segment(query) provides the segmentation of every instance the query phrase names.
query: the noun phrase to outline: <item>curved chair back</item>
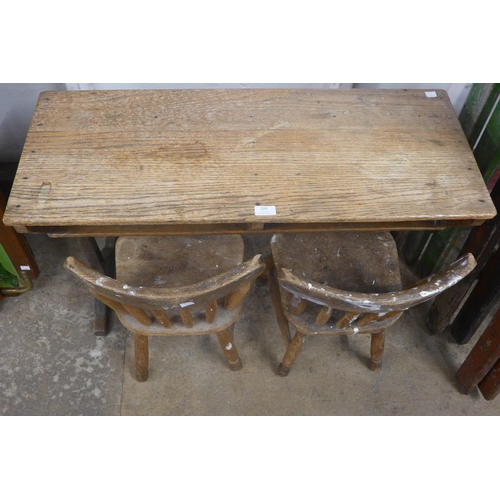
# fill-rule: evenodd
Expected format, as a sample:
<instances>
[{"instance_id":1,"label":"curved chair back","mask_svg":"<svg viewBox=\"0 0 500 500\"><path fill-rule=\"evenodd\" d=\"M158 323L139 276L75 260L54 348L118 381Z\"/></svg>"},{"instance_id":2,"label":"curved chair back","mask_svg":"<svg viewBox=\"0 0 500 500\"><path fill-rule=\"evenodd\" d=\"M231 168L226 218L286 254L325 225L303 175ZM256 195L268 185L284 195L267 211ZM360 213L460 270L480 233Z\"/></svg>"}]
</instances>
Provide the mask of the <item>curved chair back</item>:
<instances>
[{"instance_id":1,"label":"curved chair back","mask_svg":"<svg viewBox=\"0 0 500 500\"><path fill-rule=\"evenodd\" d=\"M172 327L171 316L179 315L186 328L193 328L193 312L203 310L206 323L211 324L216 318L218 307L217 303L218 299L224 298L223 307L227 310L236 310L241 304L251 285L252 280L262 273L265 267L261 260L261 256L257 255L253 258L225 272L200 282L184 286L158 287L135 287L104 275L86 265L76 258L71 256L67 258L64 267L79 281L88 287L90 293L114 310L120 316L127 314L132 316L143 325L150 326L155 319L166 328Z\"/></svg>"},{"instance_id":2,"label":"curved chair back","mask_svg":"<svg viewBox=\"0 0 500 500\"><path fill-rule=\"evenodd\" d=\"M344 313L336 319L335 326L339 329L344 329L356 322L357 327L367 327L374 323L380 324L392 318L393 322L400 316L401 312L433 298L455 284L470 273L476 267L476 262L472 254L467 254L452 264L444 271L420 281L417 285L400 291L381 293L361 293L342 290L298 277L289 270L282 268L278 274L279 285L289 294L284 294L285 312L289 320L295 323L297 319L305 310L307 302L323 306L315 318L309 318L309 325L308 330L315 330L325 325L337 310ZM330 327L329 333L334 333Z\"/></svg>"}]
</instances>

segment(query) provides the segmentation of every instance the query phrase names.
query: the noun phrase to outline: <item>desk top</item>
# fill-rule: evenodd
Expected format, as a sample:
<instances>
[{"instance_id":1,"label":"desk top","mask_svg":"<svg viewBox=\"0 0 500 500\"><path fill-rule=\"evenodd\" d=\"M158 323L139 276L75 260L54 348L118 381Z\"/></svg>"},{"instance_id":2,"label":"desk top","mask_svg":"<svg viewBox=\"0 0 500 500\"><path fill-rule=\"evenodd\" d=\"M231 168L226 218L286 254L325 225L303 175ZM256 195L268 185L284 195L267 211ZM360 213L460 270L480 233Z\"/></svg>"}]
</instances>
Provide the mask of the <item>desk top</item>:
<instances>
[{"instance_id":1,"label":"desk top","mask_svg":"<svg viewBox=\"0 0 500 500\"><path fill-rule=\"evenodd\" d=\"M208 90L69 91L42 93L37 104L3 222L21 230L84 234L139 234L160 232L166 228L212 228L216 231L267 228L272 231L302 228L319 229L408 229L478 224L494 216L496 212L447 93L437 89L431 98L424 90L345 90L222 89Z\"/></svg>"}]
</instances>

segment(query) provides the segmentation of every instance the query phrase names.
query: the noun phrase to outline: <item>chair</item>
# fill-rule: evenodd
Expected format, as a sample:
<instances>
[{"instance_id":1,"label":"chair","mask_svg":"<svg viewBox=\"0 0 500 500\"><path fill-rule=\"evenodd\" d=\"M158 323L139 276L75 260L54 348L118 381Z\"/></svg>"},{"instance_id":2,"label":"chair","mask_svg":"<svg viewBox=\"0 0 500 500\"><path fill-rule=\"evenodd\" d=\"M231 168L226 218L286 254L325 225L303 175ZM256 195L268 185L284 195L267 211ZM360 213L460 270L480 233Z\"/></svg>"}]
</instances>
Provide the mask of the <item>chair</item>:
<instances>
[{"instance_id":1,"label":"chair","mask_svg":"<svg viewBox=\"0 0 500 500\"><path fill-rule=\"evenodd\" d=\"M397 248L393 238L389 232L282 234L273 236L271 243L272 254L268 264L267 276L269 280L271 298L286 349L278 371L280 376L287 376L301 349L306 337L312 335L351 334L371 334L371 356L369 367L373 370L380 369L384 348L385 330L399 319L404 310L431 299L456 283L472 271L476 264L474 257L470 254L463 257L439 274L425 279L410 288L402 290ZM291 338L289 324L295 328L296 334Z\"/></svg>"},{"instance_id":2,"label":"chair","mask_svg":"<svg viewBox=\"0 0 500 500\"><path fill-rule=\"evenodd\" d=\"M243 366L233 339L233 326L239 315L243 300L250 288L252 280L261 274L265 267L259 254L243 263L243 239L237 235L227 236L175 237L119 237L116 243L116 279L105 276L84 264L74 257L67 257L64 267L89 289L90 293L115 311L123 326L134 333L136 373L137 381L146 381L148 377L149 356L148 351L148 337L216 334L231 370L239 370Z\"/></svg>"}]
</instances>

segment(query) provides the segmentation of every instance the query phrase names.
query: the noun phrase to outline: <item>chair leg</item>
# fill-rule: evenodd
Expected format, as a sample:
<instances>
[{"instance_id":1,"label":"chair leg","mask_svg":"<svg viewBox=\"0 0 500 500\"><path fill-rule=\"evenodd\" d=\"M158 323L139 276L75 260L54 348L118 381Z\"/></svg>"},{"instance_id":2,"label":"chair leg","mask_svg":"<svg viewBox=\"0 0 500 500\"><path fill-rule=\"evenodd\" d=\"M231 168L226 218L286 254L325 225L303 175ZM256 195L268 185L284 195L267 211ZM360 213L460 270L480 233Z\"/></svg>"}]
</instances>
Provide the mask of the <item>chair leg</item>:
<instances>
[{"instance_id":1,"label":"chair leg","mask_svg":"<svg viewBox=\"0 0 500 500\"><path fill-rule=\"evenodd\" d=\"M135 353L135 357L136 377L139 382L145 382L148 378L149 357L148 340L147 336L138 334L134 334Z\"/></svg>"},{"instance_id":2,"label":"chair leg","mask_svg":"<svg viewBox=\"0 0 500 500\"><path fill-rule=\"evenodd\" d=\"M371 334L371 358L369 364L369 368L374 371L378 370L381 368L383 353L384 353L385 335L384 331L379 332Z\"/></svg>"},{"instance_id":3,"label":"chair leg","mask_svg":"<svg viewBox=\"0 0 500 500\"><path fill-rule=\"evenodd\" d=\"M288 375L290 371L292 366L299 354L306 337L304 333L297 331L294 337L291 341L287 348L281 364L280 365L278 371L278 375L284 377Z\"/></svg>"},{"instance_id":4,"label":"chair leg","mask_svg":"<svg viewBox=\"0 0 500 500\"><path fill-rule=\"evenodd\" d=\"M274 270L270 268L267 275L269 284L271 302L282 338L287 349L291 341L291 335L288 321L282 309L280 292L279 287L279 283L275 275Z\"/></svg>"},{"instance_id":5,"label":"chair leg","mask_svg":"<svg viewBox=\"0 0 500 500\"><path fill-rule=\"evenodd\" d=\"M257 277L255 281L258 286L266 285L268 281L268 277L269 273L273 271L274 267L274 262L271 255L270 255L266 261L266 266L263 272Z\"/></svg>"},{"instance_id":6,"label":"chair leg","mask_svg":"<svg viewBox=\"0 0 500 500\"><path fill-rule=\"evenodd\" d=\"M229 329L225 329L217 333L218 340L225 356L229 364L230 369L233 371L237 371L242 369L243 365L236 347L234 343L233 332Z\"/></svg>"}]
</instances>

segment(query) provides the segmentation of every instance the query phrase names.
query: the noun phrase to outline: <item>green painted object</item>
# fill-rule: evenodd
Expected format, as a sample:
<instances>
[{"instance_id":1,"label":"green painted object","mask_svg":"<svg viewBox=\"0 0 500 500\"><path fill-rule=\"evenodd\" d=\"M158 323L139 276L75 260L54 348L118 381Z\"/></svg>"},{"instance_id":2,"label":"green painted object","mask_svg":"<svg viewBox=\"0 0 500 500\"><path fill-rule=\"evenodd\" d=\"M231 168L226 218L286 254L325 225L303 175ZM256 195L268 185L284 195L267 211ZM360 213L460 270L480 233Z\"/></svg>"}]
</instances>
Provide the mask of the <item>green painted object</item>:
<instances>
[{"instance_id":1,"label":"green painted object","mask_svg":"<svg viewBox=\"0 0 500 500\"><path fill-rule=\"evenodd\" d=\"M0 245L0 288L15 288L19 285L17 272L16 271L2 245Z\"/></svg>"},{"instance_id":2,"label":"green painted object","mask_svg":"<svg viewBox=\"0 0 500 500\"><path fill-rule=\"evenodd\" d=\"M423 277L433 273L442 268L443 264L456 243L462 231L462 227L450 227L440 231L431 233L429 243L425 251L421 256L418 263L417 271L420 276Z\"/></svg>"},{"instance_id":3,"label":"green painted object","mask_svg":"<svg viewBox=\"0 0 500 500\"><path fill-rule=\"evenodd\" d=\"M494 93L496 93L495 84L489 83L475 83L472 86L466 101L459 116L459 120L471 147L473 147L487 119L495 101Z\"/></svg>"},{"instance_id":4,"label":"green painted object","mask_svg":"<svg viewBox=\"0 0 500 500\"><path fill-rule=\"evenodd\" d=\"M462 126L472 148L476 143L491 112L495 104L497 98L500 92L500 84L474 84L462 111L459 118ZM473 121L468 121L469 117L473 117ZM478 112L479 106L482 106L479 113Z\"/></svg>"},{"instance_id":5,"label":"green painted object","mask_svg":"<svg viewBox=\"0 0 500 500\"><path fill-rule=\"evenodd\" d=\"M483 84L473 84L459 119L471 147L475 146L474 155L485 182L488 183L500 168L500 103L494 108L495 104L500 93L500 83L485 83ZM439 232L428 232L422 238L419 246L425 249L422 254L418 257L417 272L422 277L440 270L449 254L455 245L463 229L456 227L452 227ZM485 129L484 127L489 117L489 120Z\"/></svg>"}]
</instances>

